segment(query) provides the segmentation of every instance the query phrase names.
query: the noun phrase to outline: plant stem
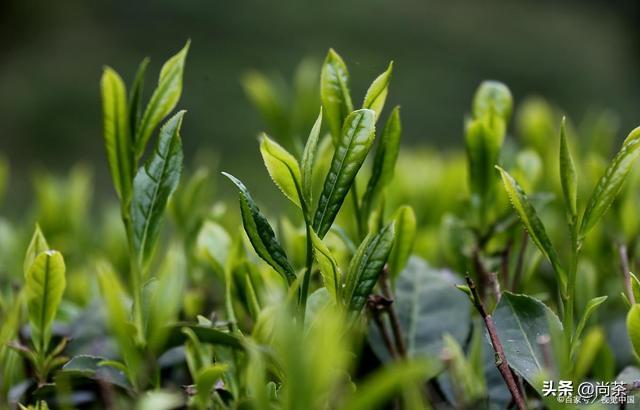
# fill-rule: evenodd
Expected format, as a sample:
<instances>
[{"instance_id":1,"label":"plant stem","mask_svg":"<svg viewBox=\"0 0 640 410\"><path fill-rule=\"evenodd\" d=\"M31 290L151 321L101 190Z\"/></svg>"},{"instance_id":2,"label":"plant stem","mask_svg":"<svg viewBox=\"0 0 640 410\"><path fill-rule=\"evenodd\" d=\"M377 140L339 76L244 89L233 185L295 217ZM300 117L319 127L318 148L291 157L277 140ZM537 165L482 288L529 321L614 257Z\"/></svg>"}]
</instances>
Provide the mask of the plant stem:
<instances>
[{"instance_id":1,"label":"plant stem","mask_svg":"<svg viewBox=\"0 0 640 410\"><path fill-rule=\"evenodd\" d=\"M632 288L630 271L628 254L627 247L624 243L619 246L619 255L622 272L623 274L625 290L627 294L629 301L632 305L636 303L635 296Z\"/></svg>"},{"instance_id":2,"label":"plant stem","mask_svg":"<svg viewBox=\"0 0 640 410\"><path fill-rule=\"evenodd\" d=\"M391 326L398 353L402 357L406 357L406 349L400 323L399 317L393 303L391 303L387 308L391 324ZM388 300L394 301L394 296L391 289L389 281L389 274L388 265L385 263L380 277L380 281L383 294Z\"/></svg>"},{"instance_id":3,"label":"plant stem","mask_svg":"<svg viewBox=\"0 0 640 410\"><path fill-rule=\"evenodd\" d=\"M573 351L573 345L576 341L574 340L574 316L575 294L575 287L579 249L579 242L577 233L573 224L570 228L571 236L571 250L570 263L568 275L567 288L565 294L564 318L563 323L566 345L569 353ZM570 356L569 358L569 363L572 363Z\"/></svg>"},{"instance_id":4,"label":"plant stem","mask_svg":"<svg viewBox=\"0 0 640 410\"><path fill-rule=\"evenodd\" d=\"M391 337L383 321L382 321L380 313L387 308L391 301L385 297L382 297L378 295L369 295L367 302L367 306L386 347L392 358L396 359L398 355L391 339Z\"/></svg>"},{"instance_id":5,"label":"plant stem","mask_svg":"<svg viewBox=\"0 0 640 410\"><path fill-rule=\"evenodd\" d=\"M127 237L129 257L131 281L133 300L133 318L137 333L136 338L138 343L143 344L145 340L144 331L144 323L142 309L142 271L133 244L133 229L131 225L131 220L128 207L124 202L121 206L121 216L124 224Z\"/></svg>"},{"instance_id":6,"label":"plant stem","mask_svg":"<svg viewBox=\"0 0 640 410\"><path fill-rule=\"evenodd\" d=\"M467 274L466 280L470 290L472 297L473 304L481 315L483 319L496 355L496 365L504 380L512 396L513 401L520 410L526 409L526 405L520 389L506 358L504 351L492 318L486 311L475 285L471 278Z\"/></svg>"},{"instance_id":7,"label":"plant stem","mask_svg":"<svg viewBox=\"0 0 640 410\"><path fill-rule=\"evenodd\" d=\"M301 323L304 324L309 287L312 270L313 260L313 247L311 235L311 227L307 222L306 227L306 265L302 282L300 296L300 311Z\"/></svg>"}]
</instances>

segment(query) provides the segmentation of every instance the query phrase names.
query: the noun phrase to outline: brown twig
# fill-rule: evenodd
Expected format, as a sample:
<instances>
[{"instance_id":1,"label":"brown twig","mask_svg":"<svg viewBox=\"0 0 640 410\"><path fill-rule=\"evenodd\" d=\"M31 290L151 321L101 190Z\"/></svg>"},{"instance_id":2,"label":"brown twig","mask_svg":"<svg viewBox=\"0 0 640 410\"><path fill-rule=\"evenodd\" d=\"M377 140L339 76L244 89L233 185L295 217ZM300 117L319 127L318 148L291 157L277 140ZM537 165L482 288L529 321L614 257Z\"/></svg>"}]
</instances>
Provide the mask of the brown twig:
<instances>
[{"instance_id":1,"label":"brown twig","mask_svg":"<svg viewBox=\"0 0 640 410\"><path fill-rule=\"evenodd\" d=\"M400 324L399 317L393 303L386 307L389 315L391 326L395 342L398 354L402 357L406 357L406 348ZM380 277L380 281L383 294L385 297L393 302L393 294L390 286L388 265L385 263Z\"/></svg>"},{"instance_id":2,"label":"brown twig","mask_svg":"<svg viewBox=\"0 0 640 410\"><path fill-rule=\"evenodd\" d=\"M370 295L367 300L367 307L381 336L386 347L392 358L397 358L397 353L392 343L391 337L381 317L381 312L386 310L387 306L391 304L389 300L383 296L379 295Z\"/></svg>"},{"instance_id":3,"label":"brown twig","mask_svg":"<svg viewBox=\"0 0 640 410\"><path fill-rule=\"evenodd\" d=\"M624 280L625 289L630 302L632 305L636 303L631 282L631 278L627 248L625 244L621 244L619 247L619 254L620 262Z\"/></svg>"},{"instance_id":4,"label":"brown twig","mask_svg":"<svg viewBox=\"0 0 640 410\"><path fill-rule=\"evenodd\" d=\"M517 258L515 270L512 282L510 288L512 291L516 291L523 274L524 266L524 258L528 241L528 235L526 231L527 230L523 230L523 234L520 248L518 252L518 256Z\"/></svg>"},{"instance_id":5,"label":"brown twig","mask_svg":"<svg viewBox=\"0 0 640 410\"><path fill-rule=\"evenodd\" d=\"M496 355L496 365L504 380L512 396L512 397L519 410L526 409L526 405L521 392L506 358L502 344L498 336L492 317L487 313L483 304L479 296L475 285L471 278L467 275L466 280L470 290L473 304L481 315L483 319Z\"/></svg>"}]
</instances>

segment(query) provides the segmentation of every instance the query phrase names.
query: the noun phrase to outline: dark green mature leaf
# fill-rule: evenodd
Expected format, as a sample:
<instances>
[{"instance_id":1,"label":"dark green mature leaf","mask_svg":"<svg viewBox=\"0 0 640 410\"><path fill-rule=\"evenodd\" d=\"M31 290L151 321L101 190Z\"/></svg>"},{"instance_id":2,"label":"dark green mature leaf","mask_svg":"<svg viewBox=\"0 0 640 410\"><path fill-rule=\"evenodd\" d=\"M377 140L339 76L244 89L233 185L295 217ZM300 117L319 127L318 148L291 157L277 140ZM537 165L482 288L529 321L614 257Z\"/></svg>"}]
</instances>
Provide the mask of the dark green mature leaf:
<instances>
[{"instance_id":1,"label":"dark green mature leaf","mask_svg":"<svg viewBox=\"0 0 640 410\"><path fill-rule=\"evenodd\" d=\"M27 250L24 261L23 267L23 271L26 276L32 264L38 255L45 251L50 249L48 244L38 224L36 224L35 230Z\"/></svg>"},{"instance_id":2,"label":"dark green mature leaf","mask_svg":"<svg viewBox=\"0 0 640 410\"><path fill-rule=\"evenodd\" d=\"M473 117L477 119L481 118L492 112L496 113L507 123L512 113L513 102L513 98L509 89L506 85L500 82L488 80L490 81L483 81L478 88L474 96L472 105Z\"/></svg>"},{"instance_id":3,"label":"dark green mature leaf","mask_svg":"<svg viewBox=\"0 0 640 410\"><path fill-rule=\"evenodd\" d=\"M609 208L619 193L626 178L635 162L640 155L640 126L631 132L624 141L621 149L610 163L603 176L601 177L593 191L584 213L580 230L580 235L583 236L599 221Z\"/></svg>"},{"instance_id":4,"label":"dark green mature leaf","mask_svg":"<svg viewBox=\"0 0 640 410\"><path fill-rule=\"evenodd\" d=\"M191 42L187 41L186 45L175 55L165 62L161 70L157 87L154 92L137 127L135 135L135 154L137 159L141 158L144 152L147 143L154 130L157 126L175 107L180 98L182 90L182 83L185 59Z\"/></svg>"},{"instance_id":5,"label":"dark green mature leaf","mask_svg":"<svg viewBox=\"0 0 640 410\"><path fill-rule=\"evenodd\" d=\"M640 304L634 304L630 309L628 313L626 321L627 325L627 331L631 344L636 355L640 357Z\"/></svg>"},{"instance_id":6,"label":"dark green mature leaf","mask_svg":"<svg viewBox=\"0 0 640 410\"><path fill-rule=\"evenodd\" d=\"M121 78L113 69L106 67L101 78L101 84L104 138L108 162L114 186L119 198L125 203L131 198L131 186L133 177L134 159L133 142L129 129L128 112L125 85Z\"/></svg>"},{"instance_id":7,"label":"dark green mature leaf","mask_svg":"<svg viewBox=\"0 0 640 410\"><path fill-rule=\"evenodd\" d=\"M313 202L312 194L313 182L313 168L315 164L315 158L317 151L317 147L319 139L322 121L322 107L318 116L311 130L304 149L301 161L301 174L303 187L303 191L307 204L311 205Z\"/></svg>"},{"instance_id":8,"label":"dark green mature leaf","mask_svg":"<svg viewBox=\"0 0 640 410\"><path fill-rule=\"evenodd\" d=\"M339 143L344 120L353 110L349 87L349 74L346 65L340 56L332 49L330 49L325 59L321 72L321 79L320 92L322 103L335 146Z\"/></svg>"},{"instance_id":9,"label":"dark green mature leaf","mask_svg":"<svg viewBox=\"0 0 640 410\"><path fill-rule=\"evenodd\" d=\"M400 147L400 139L402 131L400 116L400 107L396 106L389 117L382 134L376 152L372 169L372 173L362 200L362 217L366 218L370 213L373 202L382 189L390 183L393 178L396 163Z\"/></svg>"},{"instance_id":10,"label":"dark green mature leaf","mask_svg":"<svg viewBox=\"0 0 640 410\"><path fill-rule=\"evenodd\" d=\"M561 283L563 290L566 283L566 273L560 264L558 255L550 240L542 223L537 214L535 209L526 194L513 178L504 170L500 167L496 166L500 173L506 191L515 210L527 231L534 242L551 263Z\"/></svg>"},{"instance_id":11,"label":"dark green mature leaf","mask_svg":"<svg viewBox=\"0 0 640 410\"><path fill-rule=\"evenodd\" d=\"M266 134L262 134L261 139L260 150L266 167L273 181L287 198L300 208L302 208L302 203L304 199L302 196L302 185L300 168L297 159L285 149L274 141L269 138Z\"/></svg>"},{"instance_id":12,"label":"dark green mature leaf","mask_svg":"<svg viewBox=\"0 0 640 410\"><path fill-rule=\"evenodd\" d=\"M493 317L498 335L502 343L507 360L511 368L535 388L539 388L538 383L538 377L544 369L543 353L537 341L538 337L544 335L550 336L556 334L562 329L562 325L556 315L540 301L527 295L519 295L508 292L504 292L500 301L494 312Z\"/></svg>"},{"instance_id":13,"label":"dark green mature leaf","mask_svg":"<svg viewBox=\"0 0 640 410\"><path fill-rule=\"evenodd\" d=\"M376 119L379 117L383 109L388 92L388 87L391 77L393 66L393 62L390 62L387 70L378 76L372 83L366 93L363 103L362 108L367 108L373 110L376 115Z\"/></svg>"},{"instance_id":14,"label":"dark green mature leaf","mask_svg":"<svg viewBox=\"0 0 640 410\"><path fill-rule=\"evenodd\" d=\"M566 131L566 120L564 117L562 120L560 132L560 151L559 155L560 173L561 184L567 212L570 216L572 220L572 225L575 224L577 215L577 180L576 171L567 140Z\"/></svg>"},{"instance_id":15,"label":"dark green mature leaf","mask_svg":"<svg viewBox=\"0 0 640 410\"><path fill-rule=\"evenodd\" d=\"M281 245L276 238L273 230L268 221L260 211L248 190L242 182L230 174L223 172L222 174L228 178L238 187L240 195L240 204L243 223L245 231L257 254L285 278L289 286L296 280L296 275L294 270L288 260L285 252Z\"/></svg>"},{"instance_id":16,"label":"dark green mature leaf","mask_svg":"<svg viewBox=\"0 0 640 410\"><path fill-rule=\"evenodd\" d=\"M131 207L131 214L133 233L133 243L141 266L144 266L149 259L155 246L166 206L170 195L175 191L181 176L183 159L182 146L179 132L185 111L180 111L166 122L161 130L156 148L144 166L139 169L134 180L134 192Z\"/></svg>"},{"instance_id":17,"label":"dark green mature leaf","mask_svg":"<svg viewBox=\"0 0 640 410\"><path fill-rule=\"evenodd\" d=\"M124 375L115 368L107 366L101 366L101 363L108 360L103 357L87 355L73 356L62 368L61 373L65 376L79 376L111 384L131 391L131 386Z\"/></svg>"},{"instance_id":18,"label":"dark green mature leaf","mask_svg":"<svg viewBox=\"0 0 640 410\"><path fill-rule=\"evenodd\" d=\"M137 71L129 93L128 107L129 109L128 113L129 117L130 135L135 135L136 130L142 113L142 99L146 72L150 59L145 57L140 64Z\"/></svg>"},{"instance_id":19,"label":"dark green mature leaf","mask_svg":"<svg viewBox=\"0 0 640 410\"><path fill-rule=\"evenodd\" d=\"M443 346L442 334L449 334L460 343L464 343L467 339L471 326L471 314L467 297L453 285L463 283L461 278L450 271L436 269L430 266L422 259L414 256L410 258L405 269L401 271L395 282L395 290L394 305L399 318L407 351L408 357L432 357L440 354ZM376 327L370 326L369 337L373 350L380 359L386 362L392 360L384 345L382 338Z\"/></svg>"},{"instance_id":20,"label":"dark green mature leaf","mask_svg":"<svg viewBox=\"0 0 640 410\"><path fill-rule=\"evenodd\" d=\"M25 277L25 289L32 339L35 350L41 353L46 353L51 337L51 328L66 286L64 259L58 251L48 250L39 254L32 263Z\"/></svg>"},{"instance_id":21,"label":"dark green mature leaf","mask_svg":"<svg viewBox=\"0 0 640 410\"><path fill-rule=\"evenodd\" d=\"M395 234L395 241L389 259L388 264L391 277L397 277L404 268L411 254L416 236L416 217L412 207L405 205L398 208L393 217Z\"/></svg>"},{"instance_id":22,"label":"dark green mature leaf","mask_svg":"<svg viewBox=\"0 0 640 410\"><path fill-rule=\"evenodd\" d=\"M344 301L349 310L355 312L359 312L365 304L366 300L378 279L393 245L394 235L393 224L389 224L384 227L377 234L370 233L361 244L350 262L345 280Z\"/></svg>"},{"instance_id":23,"label":"dark green mature leaf","mask_svg":"<svg viewBox=\"0 0 640 410\"><path fill-rule=\"evenodd\" d=\"M324 237L331 227L346 196L354 181L356 176L370 149L375 136L375 115L373 111L365 109L352 112L345 120L342 135L336 147L328 173L325 179L323 189L320 196L313 223L314 229L320 238Z\"/></svg>"}]
</instances>

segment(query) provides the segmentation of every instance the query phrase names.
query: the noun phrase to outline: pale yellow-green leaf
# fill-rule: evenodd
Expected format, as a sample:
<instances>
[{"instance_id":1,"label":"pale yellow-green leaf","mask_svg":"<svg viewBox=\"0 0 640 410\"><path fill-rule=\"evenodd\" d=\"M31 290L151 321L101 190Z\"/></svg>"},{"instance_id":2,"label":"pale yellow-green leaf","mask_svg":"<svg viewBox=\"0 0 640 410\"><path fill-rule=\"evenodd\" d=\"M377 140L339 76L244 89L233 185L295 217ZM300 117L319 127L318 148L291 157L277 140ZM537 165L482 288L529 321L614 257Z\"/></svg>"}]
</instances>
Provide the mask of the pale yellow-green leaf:
<instances>
[{"instance_id":1,"label":"pale yellow-green leaf","mask_svg":"<svg viewBox=\"0 0 640 410\"><path fill-rule=\"evenodd\" d=\"M274 141L269 138L266 134L262 134L260 149L265 165L272 179L285 196L297 206L302 208L301 174L298 162L288 151Z\"/></svg>"},{"instance_id":2,"label":"pale yellow-green leaf","mask_svg":"<svg viewBox=\"0 0 640 410\"><path fill-rule=\"evenodd\" d=\"M378 76L372 83L368 89L364 98L362 108L367 108L373 110L376 115L376 119L378 119L383 109L388 93L388 86L390 81L393 68L393 62L390 62L387 70Z\"/></svg>"},{"instance_id":3,"label":"pale yellow-green leaf","mask_svg":"<svg viewBox=\"0 0 640 410\"><path fill-rule=\"evenodd\" d=\"M323 282L329 293L333 297L335 301L339 301L340 297L340 292L342 280L342 274L337 262L329 249L313 230L310 231L313 245L314 257L319 267L323 280Z\"/></svg>"},{"instance_id":4,"label":"pale yellow-green leaf","mask_svg":"<svg viewBox=\"0 0 640 410\"><path fill-rule=\"evenodd\" d=\"M394 222L395 240L388 262L389 272L392 277L396 277L404 269L412 251L416 236L416 217L412 207L405 205L398 208L393 217Z\"/></svg>"},{"instance_id":5,"label":"pale yellow-green leaf","mask_svg":"<svg viewBox=\"0 0 640 410\"><path fill-rule=\"evenodd\" d=\"M49 250L49 246L38 224L36 224L35 230L33 234L29 245L26 252L23 266L24 268L24 274L26 275L33 262L39 254L47 250Z\"/></svg>"}]
</instances>

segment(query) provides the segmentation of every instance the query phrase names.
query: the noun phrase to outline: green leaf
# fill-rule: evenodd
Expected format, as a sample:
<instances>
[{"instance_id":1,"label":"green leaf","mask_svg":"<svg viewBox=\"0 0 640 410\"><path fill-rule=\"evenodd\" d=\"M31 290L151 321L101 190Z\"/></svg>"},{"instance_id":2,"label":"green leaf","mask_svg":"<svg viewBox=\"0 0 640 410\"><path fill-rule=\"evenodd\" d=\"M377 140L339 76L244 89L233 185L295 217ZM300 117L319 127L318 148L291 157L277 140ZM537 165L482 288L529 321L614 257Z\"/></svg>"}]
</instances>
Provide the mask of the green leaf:
<instances>
[{"instance_id":1,"label":"green leaf","mask_svg":"<svg viewBox=\"0 0 640 410\"><path fill-rule=\"evenodd\" d=\"M335 146L337 146L340 139L340 135L344 120L353 110L349 87L349 74L346 65L340 56L332 49L330 49L323 64L321 72L321 77L320 92L322 104Z\"/></svg>"},{"instance_id":2,"label":"green leaf","mask_svg":"<svg viewBox=\"0 0 640 410\"><path fill-rule=\"evenodd\" d=\"M390 183L393 178L397 159L400 147L400 139L402 131L400 116L400 110L397 105L391 113L387 121L379 143L376 152L372 169L372 173L362 200L362 217L365 218L369 215L372 205L380 191Z\"/></svg>"},{"instance_id":3,"label":"green leaf","mask_svg":"<svg viewBox=\"0 0 640 410\"><path fill-rule=\"evenodd\" d=\"M228 233L223 227L216 223L211 221L206 221L202 226L196 240L196 246L198 255L211 264L213 269L220 275L224 275L226 265L231 252L232 240Z\"/></svg>"},{"instance_id":4,"label":"green leaf","mask_svg":"<svg viewBox=\"0 0 640 410\"><path fill-rule=\"evenodd\" d=\"M483 81L478 88L474 96L472 106L473 117L477 119L481 118L492 112L498 114L507 123L512 113L513 102L513 98L509 89L505 84L497 81Z\"/></svg>"},{"instance_id":5,"label":"green leaf","mask_svg":"<svg viewBox=\"0 0 640 410\"><path fill-rule=\"evenodd\" d=\"M150 61L149 58L144 58L139 66L133 81L129 95L128 105L129 109L128 114L129 119L130 135L135 135L136 130L139 123L142 112L142 99L144 86L144 82L147 68Z\"/></svg>"},{"instance_id":6,"label":"green leaf","mask_svg":"<svg viewBox=\"0 0 640 410\"><path fill-rule=\"evenodd\" d=\"M530 236L541 252L545 255L552 265L562 286L563 290L566 285L566 274L559 261L557 253L550 240L542 223L537 214L535 209L525 193L511 176L504 170L500 167L496 166L500 173L506 191L514 208L520 219Z\"/></svg>"},{"instance_id":7,"label":"green leaf","mask_svg":"<svg viewBox=\"0 0 640 410\"><path fill-rule=\"evenodd\" d=\"M290 286L296 278L295 272L288 260L285 252L281 245L276 238L273 230L268 221L260 211L248 190L242 182L228 173L221 173L228 178L238 187L240 196L240 203L243 225L252 245L259 256L285 278Z\"/></svg>"},{"instance_id":8,"label":"green leaf","mask_svg":"<svg viewBox=\"0 0 640 410\"><path fill-rule=\"evenodd\" d=\"M395 282L395 295L393 303L398 316L409 358L426 357L435 357L439 355L443 347L443 334L449 334L460 343L465 343L468 337L471 326L471 313L467 296L459 291L454 285L462 283L462 279L450 271L433 268L422 259L414 256L410 258L405 269L401 271ZM376 355L385 363L393 360L386 349L381 336L375 326L369 325L369 339Z\"/></svg>"},{"instance_id":9,"label":"green leaf","mask_svg":"<svg viewBox=\"0 0 640 410\"><path fill-rule=\"evenodd\" d=\"M627 176L631 170L640 153L640 126L632 131L625 140L620 150L611 162L594 189L584 212L580 229L580 235L583 236L601 219L618 195Z\"/></svg>"},{"instance_id":10,"label":"green leaf","mask_svg":"<svg viewBox=\"0 0 640 410\"><path fill-rule=\"evenodd\" d=\"M38 255L45 251L50 249L48 244L38 224L36 224L35 230L32 237L25 256L23 267L23 271L26 276L32 264Z\"/></svg>"},{"instance_id":11,"label":"green leaf","mask_svg":"<svg viewBox=\"0 0 640 410\"><path fill-rule=\"evenodd\" d=\"M506 132L506 124L504 120L493 112L489 112L484 116L474 120L468 125L465 136L465 144L467 157L470 188L472 196L472 204L480 210L480 222L484 225L489 207L493 206L492 196L496 186L494 166L498 163L501 148Z\"/></svg>"},{"instance_id":12,"label":"green leaf","mask_svg":"<svg viewBox=\"0 0 640 410\"><path fill-rule=\"evenodd\" d=\"M226 364L215 364L202 368L195 377L196 395L197 400L203 407L201 408L207 408L208 403L211 401L211 391L215 384L226 371L227 373L228 367Z\"/></svg>"},{"instance_id":13,"label":"green leaf","mask_svg":"<svg viewBox=\"0 0 640 410\"><path fill-rule=\"evenodd\" d=\"M302 188L300 168L297 159L281 146L269 138L266 134L262 134L260 148L263 160L271 178L285 196L301 209L302 207Z\"/></svg>"},{"instance_id":14,"label":"green leaf","mask_svg":"<svg viewBox=\"0 0 640 410\"><path fill-rule=\"evenodd\" d=\"M319 199L313 222L314 229L320 238L324 237L331 227L346 196L355 180L356 176L370 149L375 136L375 116L372 110L363 109L355 111L346 118L340 140L336 147L329 170L324 181L323 189Z\"/></svg>"},{"instance_id":15,"label":"green leaf","mask_svg":"<svg viewBox=\"0 0 640 410\"><path fill-rule=\"evenodd\" d=\"M633 273L629 272L631 279L630 277L631 285L631 289L635 299L636 303L640 302L640 281L637 276Z\"/></svg>"},{"instance_id":16,"label":"green leaf","mask_svg":"<svg viewBox=\"0 0 640 410\"><path fill-rule=\"evenodd\" d=\"M183 75L185 59L191 42L187 41L186 45L175 55L165 62L161 70L157 87L154 91L151 98L137 127L135 135L135 151L136 159L141 158L144 152L148 141L154 130L158 125L175 107L181 96Z\"/></svg>"},{"instance_id":17,"label":"green leaf","mask_svg":"<svg viewBox=\"0 0 640 410\"><path fill-rule=\"evenodd\" d=\"M388 94L388 86L390 81L393 68L393 62L390 62L387 70L378 76L372 83L366 93L363 103L362 108L372 109L376 115L376 119L378 119L384 107L385 101Z\"/></svg>"},{"instance_id":18,"label":"green leaf","mask_svg":"<svg viewBox=\"0 0 640 410\"><path fill-rule=\"evenodd\" d=\"M640 304L635 303L630 309L628 313L626 322L627 324L627 330L631 344L636 355L640 357Z\"/></svg>"},{"instance_id":19,"label":"green leaf","mask_svg":"<svg viewBox=\"0 0 640 410\"><path fill-rule=\"evenodd\" d=\"M405 205L398 208L393 217L395 234L395 241L389 259L388 264L391 277L397 277L402 270L404 269L412 251L416 236L416 217L412 207Z\"/></svg>"},{"instance_id":20,"label":"green leaf","mask_svg":"<svg viewBox=\"0 0 640 410\"><path fill-rule=\"evenodd\" d=\"M133 143L129 128L128 111L125 85L121 78L113 69L106 67L101 78L101 84L104 139L108 162L115 189L121 201L126 204L131 196L131 186L133 177L134 159Z\"/></svg>"},{"instance_id":21,"label":"green leaf","mask_svg":"<svg viewBox=\"0 0 640 410\"><path fill-rule=\"evenodd\" d=\"M493 317L498 336L503 346L506 358L511 368L535 388L539 390L538 377L544 369L544 362L543 353L537 341L538 336L547 335L551 336L561 331L562 325L556 315L540 301L527 295L519 295L508 292L504 292L498 305L495 310Z\"/></svg>"},{"instance_id":22,"label":"green leaf","mask_svg":"<svg viewBox=\"0 0 640 410\"><path fill-rule=\"evenodd\" d=\"M370 376L361 383L353 396L349 399L344 408L348 410L365 410L377 408L403 389L413 384L420 385L426 381L434 377L442 370L442 366L439 360L431 359L422 359L418 360L396 362L377 371Z\"/></svg>"},{"instance_id":23,"label":"green leaf","mask_svg":"<svg viewBox=\"0 0 640 410\"><path fill-rule=\"evenodd\" d=\"M34 347L41 354L46 354L51 336L51 328L66 287L64 259L58 251L48 250L39 254L32 263L25 277L25 288L29 319L31 327L31 336Z\"/></svg>"},{"instance_id":24,"label":"green leaf","mask_svg":"<svg viewBox=\"0 0 640 410\"><path fill-rule=\"evenodd\" d=\"M571 224L574 225L576 223L577 211L577 180L576 171L567 140L566 131L566 120L564 117L562 120L560 132L560 152L559 156L560 170L560 176L566 209L572 220Z\"/></svg>"},{"instance_id":25,"label":"green leaf","mask_svg":"<svg viewBox=\"0 0 640 410\"><path fill-rule=\"evenodd\" d=\"M230 347L236 349L244 349L243 340L234 334L211 327L182 322L171 324L169 324L170 332L167 344L168 348L182 345L189 337L184 331L185 328L190 329L200 342L215 345Z\"/></svg>"},{"instance_id":26,"label":"green leaf","mask_svg":"<svg viewBox=\"0 0 640 410\"><path fill-rule=\"evenodd\" d=\"M103 357L87 355L79 355L71 358L61 369L61 373L67 376L80 376L99 381L108 383L125 389L130 390L131 386L121 372L112 367L102 365L107 359Z\"/></svg>"},{"instance_id":27,"label":"green leaf","mask_svg":"<svg viewBox=\"0 0 640 410\"><path fill-rule=\"evenodd\" d=\"M181 140L179 133L185 111L180 111L171 118L167 122L161 129L158 143L153 153L144 166L139 169L134 180L134 193L131 206L131 214L133 234L133 244L137 254L140 266L146 265L155 247L164 213L170 195L176 190L181 174L183 157Z\"/></svg>"},{"instance_id":28,"label":"green leaf","mask_svg":"<svg viewBox=\"0 0 640 410\"><path fill-rule=\"evenodd\" d=\"M322 107L318 116L311 130L304 149L301 161L301 177L302 179L303 191L307 204L311 205L313 202L312 194L313 186L313 168L315 164L315 160L322 122Z\"/></svg>"},{"instance_id":29,"label":"green leaf","mask_svg":"<svg viewBox=\"0 0 640 410\"><path fill-rule=\"evenodd\" d=\"M350 262L345 280L344 301L349 310L355 312L360 312L377 281L392 248L394 239L394 235L393 224L388 224L375 234L369 234L361 244Z\"/></svg>"},{"instance_id":30,"label":"green leaf","mask_svg":"<svg viewBox=\"0 0 640 410\"><path fill-rule=\"evenodd\" d=\"M289 114L281 92L272 81L260 72L252 70L242 75L241 82L246 96L250 100L260 113L270 132L282 139L290 133L290 125Z\"/></svg>"},{"instance_id":31,"label":"green leaf","mask_svg":"<svg viewBox=\"0 0 640 410\"><path fill-rule=\"evenodd\" d=\"M597 308L603 303L607 300L608 296L602 296L600 297L596 297L590 300L585 307L583 315L578 325L574 336L574 340L580 340L580 337L590 317Z\"/></svg>"},{"instance_id":32,"label":"green leaf","mask_svg":"<svg viewBox=\"0 0 640 410\"><path fill-rule=\"evenodd\" d=\"M340 292L342 280L342 274L337 262L329 249L313 230L310 230L313 247L314 257L319 267L320 272L322 276L324 284L332 298L336 301L340 301Z\"/></svg>"}]
</instances>

